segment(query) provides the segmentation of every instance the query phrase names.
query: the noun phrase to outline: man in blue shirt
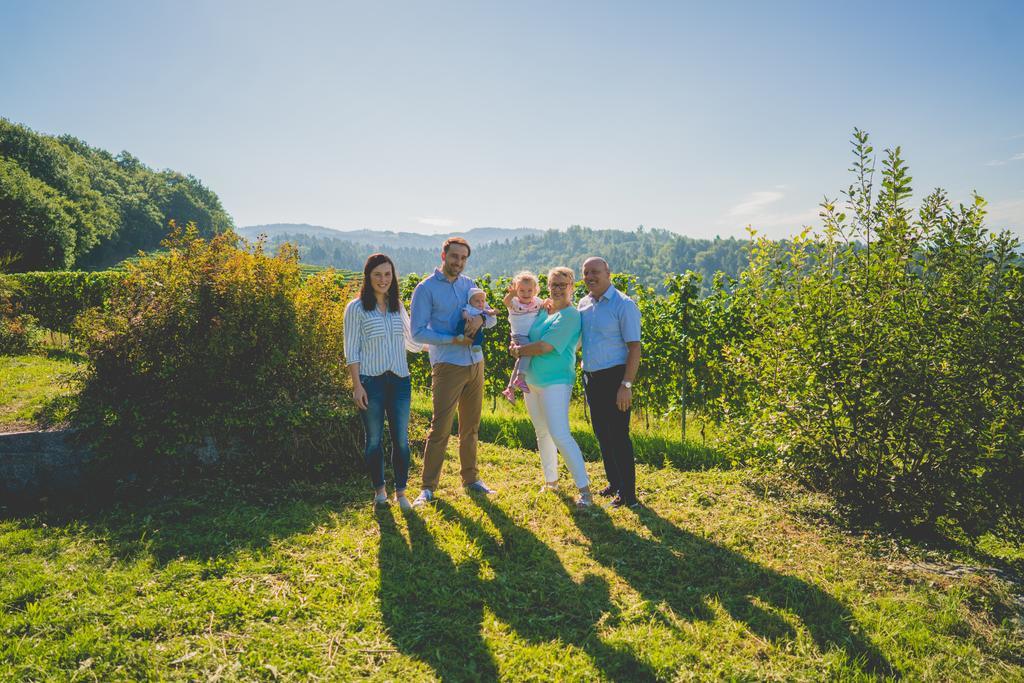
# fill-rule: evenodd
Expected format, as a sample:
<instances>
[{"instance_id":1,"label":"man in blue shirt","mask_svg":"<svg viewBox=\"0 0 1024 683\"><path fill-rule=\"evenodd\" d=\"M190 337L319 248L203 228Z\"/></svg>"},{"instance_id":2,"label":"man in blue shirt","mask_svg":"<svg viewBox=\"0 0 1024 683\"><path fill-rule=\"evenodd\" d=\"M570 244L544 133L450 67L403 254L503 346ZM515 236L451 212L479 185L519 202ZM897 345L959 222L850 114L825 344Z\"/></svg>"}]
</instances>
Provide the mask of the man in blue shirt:
<instances>
[{"instance_id":1,"label":"man in blue shirt","mask_svg":"<svg viewBox=\"0 0 1024 683\"><path fill-rule=\"evenodd\" d=\"M416 342L429 345L429 354L432 370L432 387L433 413L423 455L423 489L412 505L419 506L432 501L437 488L456 409L459 417L459 452L462 482L468 490L486 494L494 493L478 478L477 461L477 441L484 391L484 367L482 350L471 347L475 333L482 327L493 327L497 321L495 317L482 314L465 322L464 335L456 333L471 288L475 287L474 281L461 274L471 251L467 241L459 237L450 237L442 244L442 266L416 286L411 301L411 334Z\"/></svg>"},{"instance_id":2,"label":"man in blue shirt","mask_svg":"<svg viewBox=\"0 0 1024 683\"><path fill-rule=\"evenodd\" d=\"M609 265L602 257L590 257L583 263L583 278L589 293L580 300L578 307L582 321L582 350L585 391L594 431L599 443L605 471L609 484L600 494L613 497L612 507L634 507L638 504L636 495L634 450L629 433L632 399L632 387L641 361L641 330L639 310L635 302L612 286Z\"/></svg>"}]
</instances>

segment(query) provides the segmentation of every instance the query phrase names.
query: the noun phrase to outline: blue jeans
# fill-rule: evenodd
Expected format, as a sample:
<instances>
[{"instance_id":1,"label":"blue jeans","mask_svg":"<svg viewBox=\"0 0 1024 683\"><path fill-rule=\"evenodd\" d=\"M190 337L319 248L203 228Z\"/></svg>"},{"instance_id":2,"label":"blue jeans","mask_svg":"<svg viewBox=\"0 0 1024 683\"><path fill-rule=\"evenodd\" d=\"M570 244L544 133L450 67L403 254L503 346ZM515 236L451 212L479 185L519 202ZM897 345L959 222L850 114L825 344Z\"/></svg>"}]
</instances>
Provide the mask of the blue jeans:
<instances>
[{"instance_id":1,"label":"blue jeans","mask_svg":"<svg viewBox=\"0 0 1024 683\"><path fill-rule=\"evenodd\" d=\"M366 438L364 457L374 488L379 488L385 485L383 448L382 444L385 416L388 422L392 445L391 457L396 489L404 490L407 484L410 459L408 433L411 399L411 377L400 377L390 372L375 376L360 375L360 380L367 393L368 402L367 409L361 412Z\"/></svg>"}]
</instances>

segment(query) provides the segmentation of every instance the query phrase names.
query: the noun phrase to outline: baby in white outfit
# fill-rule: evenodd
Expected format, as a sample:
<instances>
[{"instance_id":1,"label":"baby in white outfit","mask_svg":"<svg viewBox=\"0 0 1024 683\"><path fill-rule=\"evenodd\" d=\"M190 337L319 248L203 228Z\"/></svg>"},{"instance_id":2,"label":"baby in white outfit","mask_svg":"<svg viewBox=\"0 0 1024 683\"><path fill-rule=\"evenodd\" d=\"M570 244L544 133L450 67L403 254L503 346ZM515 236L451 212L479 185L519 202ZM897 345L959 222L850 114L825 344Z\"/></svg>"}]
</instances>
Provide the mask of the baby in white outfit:
<instances>
[{"instance_id":1,"label":"baby in white outfit","mask_svg":"<svg viewBox=\"0 0 1024 683\"><path fill-rule=\"evenodd\" d=\"M521 345L529 343L529 331L544 304L538 296L539 284L536 276L531 271L522 271L515 275L503 302L508 309L512 342ZM516 401L516 389L529 394L529 389L524 377L525 370L529 367L530 357L520 357L516 362L506 388L502 393L511 403Z\"/></svg>"},{"instance_id":2,"label":"baby in white outfit","mask_svg":"<svg viewBox=\"0 0 1024 683\"><path fill-rule=\"evenodd\" d=\"M473 286L468 293L468 302L463 308L461 318L456 329L456 339L460 341L464 339L464 333L465 323L473 317L483 314L491 316L495 314L494 310L487 305L486 294L482 289ZM482 326L475 335L471 347L473 351L481 351L484 339L484 330Z\"/></svg>"}]
</instances>

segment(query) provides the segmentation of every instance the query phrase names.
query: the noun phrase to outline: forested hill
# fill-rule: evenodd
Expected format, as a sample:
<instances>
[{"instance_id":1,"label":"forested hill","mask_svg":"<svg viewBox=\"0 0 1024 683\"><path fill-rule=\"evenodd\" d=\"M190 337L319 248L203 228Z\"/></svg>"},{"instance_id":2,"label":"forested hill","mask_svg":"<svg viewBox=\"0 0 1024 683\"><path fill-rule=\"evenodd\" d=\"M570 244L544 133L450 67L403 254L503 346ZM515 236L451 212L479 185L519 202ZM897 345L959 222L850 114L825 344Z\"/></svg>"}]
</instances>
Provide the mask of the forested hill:
<instances>
[{"instance_id":1,"label":"forested hill","mask_svg":"<svg viewBox=\"0 0 1024 683\"><path fill-rule=\"evenodd\" d=\"M564 231L553 230L479 244L470 240L474 247L466 272L470 276L489 274L493 276L510 275L524 268L542 272L555 265L570 265L579 276L582 262L587 256L600 255L608 260L614 271L636 274L643 284L659 286L666 276L691 270L703 274L706 287L717 270L736 278L747 264L747 241L735 239L697 239L658 229L639 229L635 231L599 230L574 226ZM375 242L369 240L356 242L343 237L346 233L293 234L279 232L268 238L271 243L287 241L297 245L303 262L357 271L361 269L367 255L376 250L386 251L394 260L401 274L431 272L439 263L439 248L444 236L429 236L430 247L400 246L383 238Z\"/></svg>"},{"instance_id":2,"label":"forested hill","mask_svg":"<svg viewBox=\"0 0 1024 683\"><path fill-rule=\"evenodd\" d=\"M114 155L69 135L49 136L0 118L0 258L15 257L8 269L18 271L104 267L142 250L155 249L167 232L169 220L182 224L194 221L203 236L233 228L233 223L216 194L195 177L169 170L155 171L126 151Z\"/></svg>"},{"instance_id":3,"label":"forested hill","mask_svg":"<svg viewBox=\"0 0 1024 683\"><path fill-rule=\"evenodd\" d=\"M411 247L428 249L436 251L446 237L456 235L464 237L474 246L479 246L490 242L530 235L540 235L544 230L529 228L511 228L479 227L463 232L451 232L442 234L430 235L419 233L368 229L341 231L325 227L306 224L292 224L286 223L248 226L235 229L239 234L251 240L262 234L272 241L276 241L283 235L302 235L321 238L332 238L358 244L391 248L398 247Z\"/></svg>"}]
</instances>

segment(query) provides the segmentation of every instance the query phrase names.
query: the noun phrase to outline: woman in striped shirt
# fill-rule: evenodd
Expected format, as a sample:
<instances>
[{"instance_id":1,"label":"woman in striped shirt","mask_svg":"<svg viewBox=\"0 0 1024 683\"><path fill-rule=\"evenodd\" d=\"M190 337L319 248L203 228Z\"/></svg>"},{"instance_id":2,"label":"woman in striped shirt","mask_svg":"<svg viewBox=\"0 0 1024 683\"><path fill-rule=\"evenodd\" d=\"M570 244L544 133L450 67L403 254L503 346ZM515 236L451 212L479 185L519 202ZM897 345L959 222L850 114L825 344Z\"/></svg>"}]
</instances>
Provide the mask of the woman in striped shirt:
<instances>
[{"instance_id":1,"label":"woman in striped shirt","mask_svg":"<svg viewBox=\"0 0 1024 683\"><path fill-rule=\"evenodd\" d=\"M386 254L377 253L369 256L364 266L364 276L359 297L347 304L344 320L344 351L353 386L353 399L361 412L366 436L364 456L375 491L375 505L387 505L388 501L385 484L382 440L385 416L388 420L392 441L391 459L394 473L397 501L403 511L411 510L411 505L405 494L410 458L408 435L411 395L410 374L405 353L424 351L427 347L412 340L408 313L399 297L398 277L393 262Z\"/></svg>"}]
</instances>

